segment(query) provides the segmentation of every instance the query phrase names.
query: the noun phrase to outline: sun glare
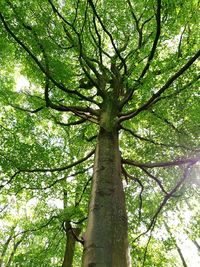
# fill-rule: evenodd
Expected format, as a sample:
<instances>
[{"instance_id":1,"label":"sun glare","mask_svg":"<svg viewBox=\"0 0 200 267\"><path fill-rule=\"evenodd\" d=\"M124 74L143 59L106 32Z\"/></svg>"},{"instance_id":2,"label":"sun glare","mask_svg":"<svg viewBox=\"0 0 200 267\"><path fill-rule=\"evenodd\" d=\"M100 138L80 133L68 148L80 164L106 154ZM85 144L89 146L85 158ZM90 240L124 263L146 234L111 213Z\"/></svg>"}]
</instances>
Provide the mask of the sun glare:
<instances>
[{"instance_id":1,"label":"sun glare","mask_svg":"<svg viewBox=\"0 0 200 267\"><path fill-rule=\"evenodd\" d=\"M15 77L16 85L16 91L19 92L26 88L30 86L30 84L28 80L23 76L21 75L17 75L16 79Z\"/></svg>"}]
</instances>

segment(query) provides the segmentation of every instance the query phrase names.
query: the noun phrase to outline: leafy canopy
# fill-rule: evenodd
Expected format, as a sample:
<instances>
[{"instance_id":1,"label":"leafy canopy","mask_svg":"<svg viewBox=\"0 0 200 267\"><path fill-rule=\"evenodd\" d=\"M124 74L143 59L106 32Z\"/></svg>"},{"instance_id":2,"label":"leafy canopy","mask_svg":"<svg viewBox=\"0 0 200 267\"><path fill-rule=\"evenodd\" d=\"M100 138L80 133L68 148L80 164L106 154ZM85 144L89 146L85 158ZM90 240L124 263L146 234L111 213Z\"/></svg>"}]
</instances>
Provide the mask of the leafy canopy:
<instances>
[{"instance_id":1,"label":"leafy canopy","mask_svg":"<svg viewBox=\"0 0 200 267\"><path fill-rule=\"evenodd\" d=\"M0 2L1 36L0 49L0 94L1 172L1 220L3 224L1 238L4 241L0 244L8 253L1 256L4 262L9 262L10 256L11 267L20 262L21 266L60 266L64 252L65 236L62 223L69 220L72 226L79 225L84 229L90 188L94 150L101 117L104 110L104 102L109 101L110 106L117 106L117 123L120 134L120 148L122 156L122 170L128 210L131 253L135 265L142 266L143 257L148 266L172 266L176 258L169 259L165 250L168 246L167 241L163 243L151 230L161 229L169 210L179 207L181 213L187 199L197 206L199 194L199 129L200 125L199 84L199 46L200 41L199 28L199 4L197 0L188 1L184 0L176 1L163 0L125 1L51 1L16 1L3 0ZM26 86L17 88L16 84L20 77L25 77L28 82ZM77 245L77 252L74 260L77 267L80 263L81 247ZM145 242L150 231L152 235L148 254ZM67 191L67 200L62 208L55 204L59 200L64 202L64 196ZM32 208L24 209L31 200L36 199ZM198 232L192 224L190 228L196 238ZM17 241L19 244L12 256L13 246ZM196 225L199 229L198 216L194 215ZM24 216L14 218L14 211ZM10 238L8 249L5 242ZM144 241L140 241L144 235Z\"/></svg>"}]
</instances>

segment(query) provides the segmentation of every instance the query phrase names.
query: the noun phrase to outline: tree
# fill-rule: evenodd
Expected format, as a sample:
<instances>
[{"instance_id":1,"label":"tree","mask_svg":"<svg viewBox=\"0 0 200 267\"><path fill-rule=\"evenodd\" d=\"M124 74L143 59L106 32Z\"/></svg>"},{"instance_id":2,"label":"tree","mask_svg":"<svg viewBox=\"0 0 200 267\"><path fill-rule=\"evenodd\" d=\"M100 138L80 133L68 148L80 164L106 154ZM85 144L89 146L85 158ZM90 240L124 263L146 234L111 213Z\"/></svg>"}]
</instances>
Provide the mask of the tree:
<instances>
[{"instance_id":1,"label":"tree","mask_svg":"<svg viewBox=\"0 0 200 267\"><path fill-rule=\"evenodd\" d=\"M166 227L168 234L169 232L170 237L171 241L170 239L171 242L176 248L182 262L182 265L185 267L187 267L187 265L182 252L181 249L177 243L175 236L174 238L169 227L167 224L168 223L165 223L165 227Z\"/></svg>"},{"instance_id":2,"label":"tree","mask_svg":"<svg viewBox=\"0 0 200 267\"><path fill-rule=\"evenodd\" d=\"M198 49L199 5L197 0L173 2L165 0L129 1L75 1L15 1L3 0L0 5L1 33L1 48L4 53L1 60L5 67L2 73L1 85L4 105L13 107L19 115L18 122L25 126L21 140L19 134L16 146L18 151L11 147L14 154L14 164L11 159L1 168L7 174L1 185L2 190L12 189L15 193L21 190L48 189L60 184L58 192L68 186L66 176L81 176L80 183L84 189L77 187L76 194L87 193L84 199L86 206L90 172L92 158L95 150L92 185L86 231L83 236L84 246L82 266L130 266L128 243L127 211L135 241L155 228L156 222L163 209L173 208L177 200L191 191L198 191L193 183L189 184L192 170L200 161L198 135L200 122L199 118L198 87L199 83L198 60L200 53ZM14 91L14 75L17 70L29 80L30 86L28 92ZM53 126L65 125L66 137L59 138L59 134L54 132ZM43 138L45 134L38 126L42 122L51 128L47 141ZM16 135L16 130L11 123L10 129L2 129L5 137L10 135L12 130ZM9 141L5 141L2 158L6 160ZM41 137L46 142L42 145L37 145ZM65 152L68 158L67 166L65 162ZM72 138L73 142L67 141L67 136ZM30 115L21 115L25 110ZM127 197L126 209L124 191ZM27 176L33 177L27 182ZM139 193L139 202L135 199ZM139 223L145 227L138 228ZM51 119L51 124L45 123ZM127 184L122 181L123 176ZM78 152L78 147L83 149ZM30 186L24 186L24 182ZM11 70L14 66L15 72Z\"/></svg>"}]
</instances>

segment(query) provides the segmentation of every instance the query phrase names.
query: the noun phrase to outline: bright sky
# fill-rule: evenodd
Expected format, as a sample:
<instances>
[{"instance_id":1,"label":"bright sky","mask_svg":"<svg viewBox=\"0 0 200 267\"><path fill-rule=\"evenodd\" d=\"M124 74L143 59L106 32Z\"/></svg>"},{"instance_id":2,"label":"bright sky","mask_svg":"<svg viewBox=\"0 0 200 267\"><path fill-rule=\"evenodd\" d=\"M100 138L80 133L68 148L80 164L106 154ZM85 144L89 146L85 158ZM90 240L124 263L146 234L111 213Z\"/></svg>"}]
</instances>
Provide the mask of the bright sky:
<instances>
[{"instance_id":1,"label":"bright sky","mask_svg":"<svg viewBox=\"0 0 200 267\"><path fill-rule=\"evenodd\" d=\"M29 81L23 76L22 75L18 75L16 78L16 91L19 92L23 90L25 88L29 87L30 85Z\"/></svg>"}]
</instances>

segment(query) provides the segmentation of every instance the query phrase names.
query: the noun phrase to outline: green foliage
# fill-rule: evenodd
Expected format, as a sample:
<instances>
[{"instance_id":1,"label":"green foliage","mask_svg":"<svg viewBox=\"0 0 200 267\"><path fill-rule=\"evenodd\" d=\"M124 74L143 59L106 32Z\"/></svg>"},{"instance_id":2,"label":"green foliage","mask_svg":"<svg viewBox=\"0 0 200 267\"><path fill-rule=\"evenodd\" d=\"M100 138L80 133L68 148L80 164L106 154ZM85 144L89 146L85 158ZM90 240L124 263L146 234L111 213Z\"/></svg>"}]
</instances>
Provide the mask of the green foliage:
<instances>
[{"instance_id":1,"label":"green foliage","mask_svg":"<svg viewBox=\"0 0 200 267\"><path fill-rule=\"evenodd\" d=\"M104 103L110 102L121 105L116 116L120 121L117 126L120 132L120 150L123 159L130 159L133 164L122 164L129 176L122 170L129 222L129 233L133 266L154 266L164 267L173 266L178 262L174 238L166 236L162 229L166 214L177 207L181 210L177 211L180 232L189 231L188 238L195 240L199 237L200 227L198 203L199 199L199 174L192 169L200 163L191 161L199 156L199 130L200 126L199 83L199 66L198 55L190 66L185 65L196 55L200 41L199 26L199 0L179 1L163 0L161 4L160 26L158 22L157 5L158 1L149 0L141 1L79 1L39 1L1 0L0 5L1 18L0 31L0 170L0 213L0 236L1 254L6 246L6 240L11 237L6 253L2 256L3 264L8 263L15 244L21 241L11 259L10 266L61 266L63 258L66 239L64 223L70 220L72 228L78 225L82 230L80 240L84 234L87 215L94 156L86 157L95 148ZM149 163L171 162L187 158L191 159L190 163L158 168L146 167ZM161 231L162 241L154 235L147 246L148 239L142 240L136 237L143 234L146 238L151 230ZM82 250L81 244L77 244L74 259L74 266L80 266ZM183 212L185 208L193 211L192 220L185 226ZM162 207L160 203L168 196L181 179L180 185ZM176 76L166 90L160 91L174 76ZM19 84L20 78L25 79L26 85ZM181 75L176 74L185 66L186 68ZM185 180L183 178L188 166L189 172ZM187 206L186 201L192 203L192 208ZM162 32L158 34L158 27Z\"/></svg>"}]
</instances>

